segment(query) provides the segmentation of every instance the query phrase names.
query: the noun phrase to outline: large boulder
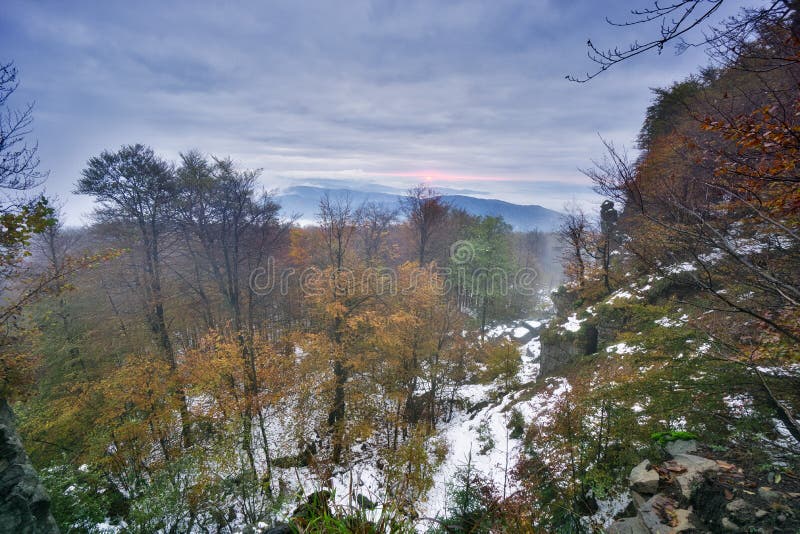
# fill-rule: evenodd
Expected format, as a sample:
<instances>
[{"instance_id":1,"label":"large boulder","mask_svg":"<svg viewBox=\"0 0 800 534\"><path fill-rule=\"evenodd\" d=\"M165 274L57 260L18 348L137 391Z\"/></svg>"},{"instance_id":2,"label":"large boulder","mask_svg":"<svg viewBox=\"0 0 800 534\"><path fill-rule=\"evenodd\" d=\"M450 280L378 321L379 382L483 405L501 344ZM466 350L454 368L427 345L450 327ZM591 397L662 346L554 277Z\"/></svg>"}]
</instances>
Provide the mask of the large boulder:
<instances>
[{"instance_id":1,"label":"large boulder","mask_svg":"<svg viewBox=\"0 0 800 534\"><path fill-rule=\"evenodd\" d=\"M692 453L697 451L697 442L694 440L689 440L677 439L679 440L670 441L664 446L667 453L674 457L675 455Z\"/></svg>"},{"instance_id":2,"label":"large boulder","mask_svg":"<svg viewBox=\"0 0 800 534\"><path fill-rule=\"evenodd\" d=\"M50 500L25 452L15 427L13 413L4 399L0 399L0 532L19 534L41 534L58 533L59 530L51 514Z\"/></svg>"},{"instance_id":3,"label":"large boulder","mask_svg":"<svg viewBox=\"0 0 800 534\"><path fill-rule=\"evenodd\" d=\"M657 471L650 468L650 464L649 460L645 460L633 468L629 476L629 486L632 491L642 494L655 494L658 490L659 480L659 475Z\"/></svg>"},{"instance_id":4,"label":"large boulder","mask_svg":"<svg viewBox=\"0 0 800 534\"><path fill-rule=\"evenodd\" d=\"M690 498L695 485L702 479L705 473L719 471L719 466L715 461L702 457L690 454L676 454L670 462L667 462L677 473L679 469L686 469L675 477L675 479L679 486L682 494L686 499Z\"/></svg>"}]
</instances>

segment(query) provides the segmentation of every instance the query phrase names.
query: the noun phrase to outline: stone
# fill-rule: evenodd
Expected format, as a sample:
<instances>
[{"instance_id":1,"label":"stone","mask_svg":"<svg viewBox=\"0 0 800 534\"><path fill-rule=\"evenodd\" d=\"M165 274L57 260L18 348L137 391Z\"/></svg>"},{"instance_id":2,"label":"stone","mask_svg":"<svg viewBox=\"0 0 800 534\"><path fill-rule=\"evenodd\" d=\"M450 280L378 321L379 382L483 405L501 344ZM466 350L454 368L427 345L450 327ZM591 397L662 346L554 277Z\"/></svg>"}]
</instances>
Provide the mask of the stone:
<instances>
[{"instance_id":1,"label":"stone","mask_svg":"<svg viewBox=\"0 0 800 534\"><path fill-rule=\"evenodd\" d=\"M782 496L780 492L773 490L769 487L758 487L758 496L767 502L770 503L776 502L781 500Z\"/></svg>"},{"instance_id":2,"label":"stone","mask_svg":"<svg viewBox=\"0 0 800 534\"><path fill-rule=\"evenodd\" d=\"M697 451L697 442L694 440L676 440L668 442L665 446L665 449L667 453L674 457L675 455L682 454L692 453Z\"/></svg>"},{"instance_id":3,"label":"stone","mask_svg":"<svg viewBox=\"0 0 800 534\"><path fill-rule=\"evenodd\" d=\"M730 502L726 505L726 510L729 512L736 513L745 510L750 505L743 499L739 498L734 500Z\"/></svg>"},{"instance_id":4,"label":"stone","mask_svg":"<svg viewBox=\"0 0 800 534\"><path fill-rule=\"evenodd\" d=\"M649 460L643 460L640 464L633 468L629 476L629 483L630 489L636 492L646 494L653 494L657 492L659 483L659 474L654 470L650 469L650 464Z\"/></svg>"},{"instance_id":5,"label":"stone","mask_svg":"<svg viewBox=\"0 0 800 534\"><path fill-rule=\"evenodd\" d=\"M748 523L752 515L752 505L743 499L739 498L726 504L726 510L729 514L730 518L733 522Z\"/></svg>"},{"instance_id":6,"label":"stone","mask_svg":"<svg viewBox=\"0 0 800 534\"><path fill-rule=\"evenodd\" d=\"M264 534L293 534L298 531L289 525L284 523L282 524L278 524L267 530Z\"/></svg>"},{"instance_id":7,"label":"stone","mask_svg":"<svg viewBox=\"0 0 800 534\"><path fill-rule=\"evenodd\" d=\"M677 503L672 499L658 493L645 503L639 511L639 516L646 527L652 534L673 534L685 531L693 531L695 528L692 522L693 517L691 511L684 509L677 508Z\"/></svg>"},{"instance_id":8,"label":"stone","mask_svg":"<svg viewBox=\"0 0 800 534\"><path fill-rule=\"evenodd\" d=\"M598 337L597 328L585 321L577 332L562 332L558 325L545 330L541 333L540 370L540 377L551 376L562 368L572 363L582 356L593 354L597 351L598 343Z\"/></svg>"},{"instance_id":9,"label":"stone","mask_svg":"<svg viewBox=\"0 0 800 534\"><path fill-rule=\"evenodd\" d=\"M633 505L638 509L644 504L647 500L643 495L635 491L630 491L630 493Z\"/></svg>"},{"instance_id":10,"label":"stone","mask_svg":"<svg viewBox=\"0 0 800 534\"><path fill-rule=\"evenodd\" d=\"M694 484L701 479L703 475L709 472L715 472L719 470L719 466L715 461L695 455L687 454L677 454L672 458L675 463L685 468L685 472L678 475L675 478L680 488L682 494L686 499L690 498Z\"/></svg>"},{"instance_id":11,"label":"stone","mask_svg":"<svg viewBox=\"0 0 800 534\"><path fill-rule=\"evenodd\" d=\"M727 532L739 532L741 528L728 518L724 516L721 521L721 525L723 529Z\"/></svg>"},{"instance_id":12,"label":"stone","mask_svg":"<svg viewBox=\"0 0 800 534\"><path fill-rule=\"evenodd\" d=\"M762 509L758 509L754 514L754 516L758 519L762 519L768 515L770 513L767 511Z\"/></svg>"},{"instance_id":13,"label":"stone","mask_svg":"<svg viewBox=\"0 0 800 534\"><path fill-rule=\"evenodd\" d=\"M50 512L50 500L26 454L16 430L12 411L4 399L0 399L0 458L3 467L0 471L0 532L20 534L43 534L58 533L59 530Z\"/></svg>"},{"instance_id":14,"label":"stone","mask_svg":"<svg viewBox=\"0 0 800 534\"><path fill-rule=\"evenodd\" d=\"M616 521L606 530L607 534L650 534L650 530L646 527L641 518L637 516L638 517L627 518Z\"/></svg>"}]
</instances>

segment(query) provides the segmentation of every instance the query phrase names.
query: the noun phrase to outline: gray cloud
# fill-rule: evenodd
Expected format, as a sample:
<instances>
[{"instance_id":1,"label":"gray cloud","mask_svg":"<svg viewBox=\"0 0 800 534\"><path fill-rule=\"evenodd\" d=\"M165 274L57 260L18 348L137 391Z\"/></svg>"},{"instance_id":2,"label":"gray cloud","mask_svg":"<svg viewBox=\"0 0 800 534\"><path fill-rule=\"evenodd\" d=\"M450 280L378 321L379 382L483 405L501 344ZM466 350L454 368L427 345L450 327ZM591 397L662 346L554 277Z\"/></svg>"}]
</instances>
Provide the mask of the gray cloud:
<instances>
[{"instance_id":1,"label":"gray cloud","mask_svg":"<svg viewBox=\"0 0 800 534\"><path fill-rule=\"evenodd\" d=\"M405 188L430 173L433 184L452 189L479 191L508 201L538 203L559 209L571 199L595 201L587 180L577 171L602 155L598 133L620 144L632 144L649 101L649 87L662 86L691 72L706 59L696 50L680 57L648 58L625 65L584 86L564 81L564 75L592 68L584 58L587 37L614 45L642 37L645 29L615 31L602 21L605 15L623 18L630 2L522 0L488 0L464 2L399 1L307 2L249 2L231 6L202 2L34 3L8 0L0 17L0 47L21 71L20 99L37 101L35 130L44 166L52 170L48 189L66 198L88 157L126 143L145 142L170 159L191 147L233 157L245 165L262 168L265 187L278 187L304 180L324 178ZM66 212L73 223L91 208L87 199L69 199Z\"/></svg>"}]
</instances>

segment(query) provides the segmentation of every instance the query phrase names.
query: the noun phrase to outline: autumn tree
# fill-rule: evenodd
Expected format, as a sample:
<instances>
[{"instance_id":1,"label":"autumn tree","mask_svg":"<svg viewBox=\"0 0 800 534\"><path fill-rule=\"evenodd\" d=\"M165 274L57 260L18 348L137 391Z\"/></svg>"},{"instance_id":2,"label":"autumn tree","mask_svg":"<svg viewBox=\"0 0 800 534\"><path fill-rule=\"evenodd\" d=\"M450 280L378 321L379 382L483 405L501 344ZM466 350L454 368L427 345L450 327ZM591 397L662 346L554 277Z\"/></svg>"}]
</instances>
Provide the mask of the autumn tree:
<instances>
[{"instance_id":1,"label":"autumn tree","mask_svg":"<svg viewBox=\"0 0 800 534\"><path fill-rule=\"evenodd\" d=\"M335 464L340 461L345 443L345 430L347 410L346 387L351 365L350 342L354 341L349 331L354 319L354 314L370 299L370 294L359 282L350 266L356 266L348 261L352 253L352 243L361 217L360 210L352 206L350 198L334 199L327 195L320 200L318 216L318 226L327 254L328 265L324 272L323 282L326 287L321 293L324 318L324 338L329 345L333 377L333 391L332 404L327 416L327 424L332 434L332 458Z\"/></svg>"},{"instance_id":2,"label":"autumn tree","mask_svg":"<svg viewBox=\"0 0 800 534\"><path fill-rule=\"evenodd\" d=\"M39 295L55 280L59 279L64 273L46 275L42 278L38 277L26 284L21 284L19 279L24 258L30 255L28 248L33 237L44 232L55 223L53 210L43 196L30 196L30 190L39 185L47 174L40 171L36 144L28 144L28 137L31 132L33 105L29 104L21 109L15 109L10 106L9 100L18 87L17 70L12 63L0 64L0 195L0 290L7 296L0 310L0 324L3 328L0 343L2 350L0 377L0 407L6 409L6 399L20 393L23 388L30 383L30 373L35 363L30 354L15 354L9 347L16 335L15 322L25 304L29 303Z\"/></svg>"},{"instance_id":3,"label":"autumn tree","mask_svg":"<svg viewBox=\"0 0 800 534\"><path fill-rule=\"evenodd\" d=\"M797 152L798 64L788 60L776 66L774 57L790 58L798 55L798 41L792 38L791 17L764 31L767 36L751 44L773 49L773 59L743 55L689 91L679 85L670 89L681 93L685 110L672 118L670 127L657 131L638 160L632 161L608 143L608 164L597 168L592 176L601 194L625 204L619 223L626 231L625 250L650 270L700 291L693 303L705 309L710 332L724 348L724 357L745 364L772 400L773 408L794 435L800 439L800 426L774 396L754 363L760 359L791 358L797 341L798 288L797 177L795 158ZM751 320L760 326L756 335L747 334L742 326ZM656 104L671 107L672 98L661 98ZM658 116L664 114L655 108L648 114ZM774 40L776 35L784 35L784 40Z\"/></svg>"},{"instance_id":4,"label":"autumn tree","mask_svg":"<svg viewBox=\"0 0 800 534\"><path fill-rule=\"evenodd\" d=\"M248 455L251 470L256 471L252 440L252 421L258 418L262 441L266 445L265 421L257 403L258 380L255 348L253 344L254 333L255 294L248 286L250 271L266 260L278 240L286 231L278 220L278 206L268 194L257 195L255 187L259 171L239 170L231 159L215 159L208 161L195 150L182 155L182 165L178 168L174 209L195 269L200 265L205 265L225 306L233 334L239 342L240 355L243 368L245 409L241 412L243 447ZM208 295L199 272L195 272L193 287L206 307L206 321L213 321Z\"/></svg>"}]
</instances>

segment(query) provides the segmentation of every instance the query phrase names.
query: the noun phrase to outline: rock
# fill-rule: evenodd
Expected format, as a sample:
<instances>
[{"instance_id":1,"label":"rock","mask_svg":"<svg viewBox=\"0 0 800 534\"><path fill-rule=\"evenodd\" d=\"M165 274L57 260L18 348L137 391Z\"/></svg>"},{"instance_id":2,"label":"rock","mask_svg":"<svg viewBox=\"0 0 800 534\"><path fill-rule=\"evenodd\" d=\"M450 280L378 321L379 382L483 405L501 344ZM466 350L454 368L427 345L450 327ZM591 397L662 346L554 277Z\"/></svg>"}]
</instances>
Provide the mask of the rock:
<instances>
[{"instance_id":1,"label":"rock","mask_svg":"<svg viewBox=\"0 0 800 534\"><path fill-rule=\"evenodd\" d=\"M361 509L368 510L373 510L378 506L366 496L360 493L356 495L355 500Z\"/></svg>"},{"instance_id":2,"label":"rock","mask_svg":"<svg viewBox=\"0 0 800 534\"><path fill-rule=\"evenodd\" d=\"M639 493L635 491L630 491L630 493L633 505L638 509L642 507L647 500L644 496Z\"/></svg>"},{"instance_id":3,"label":"rock","mask_svg":"<svg viewBox=\"0 0 800 534\"><path fill-rule=\"evenodd\" d=\"M283 523L282 524L278 524L274 526L267 530L264 534L294 534L298 531L290 526L290 525Z\"/></svg>"},{"instance_id":4,"label":"rock","mask_svg":"<svg viewBox=\"0 0 800 534\"><path fill-rule=\"evenodd\" d=\"M607 530L607 534L650 534L650 530L646 527L641 518L637 516L637 517L626 518L614 522Z\"/></svg>"},{"instance_id":5,"label":"rock","mask_svg":"<svg viewBox=\"0 0 800 534\"><path fill-rule=\"evenodd\" d=\"M654 496L643 505L639 512L639 516L646 527L652 534L674 534L679 532L695 530L695 528L692 522L692 515L689 510L677 508L677 503L672 499L660 494Z\"/></svg>"},{"instance_id":6,"label":"rock","mask_svg":"<svg viewBox=\"0 0 800 534\"><path fill-rule=\"evenodd\" d=\"M695 452L697 451L697 442L694 440L676 440L668 442L665 446L665 449L670 456L674 456L680 454L685 454Z\"/></svg>"},{"instance_id":7,"label":"rock","mask_svg":"<svg viewBox=\"0 0 800 534\"><path fill-rule=\"evenodd\" d=\"M769 503L780 501L782 499L782 495L780 492L773 490L769 487L758 487L758 496L764 500Z\"/></svg>"},{"instance_id":8,"label":"rock","mask_svg":"<svg viewBox=\"0 0 800 534\"><path fill-rule=\"evenodd\" d=\"M741 528L728 518L724 516L721 521L721 525L723 529L727 532L739 532Z\"/></svg>"},{"instance_id":9,"label":"rock","mask_svg":"<svg viewBox=\"0 0 800 534\"><path fill-rule=\"evenodd\" d=\"M758 519L762 519L768 515L770 513L767 511L762 509L758 509L754 514L754 516Z\"/></svg>"},{"instance_id":10,"label":"rock","mask_svg":"<svg viewBox=\"0 0 800 534\"><path fill-rule=\"evenodd\" d=\"M750 505L743 499L739 498L730 502L726 505L726 510L729 512L736 513L745 510Z\"/></svg>"},{"instance_id":11,"label":"rock","mask_svg":"<svg viewBox=\"0 0 800 534\"><path fill-rule=\"evenodd\" d=\"M652 494L657 493L659 481L659 475L655 470L651 470L649 460L645 460L633 468L629 476L629 483L630 489L636 492L646 494Z\"/></svg>"},{"instance_id":12,"label":"rock","mask_svg":"<svg viewBox=\"0 0 800 534\"><path fill-rule=\"evenodd\" d=\"M694 484L707 472L715 472L719 470L719 466L715 461L695 455L687 454L675 454L673 462L685 468L686 471L674 477L680 488L681 492L686 499L690 498Z\"/></svg>"},{"instance_id":13,"label":"rock","mask_svg":"<svg viewBox=\"0 0 800 534\"><path fill-rule=\"evenodd\" d=\"M730 515L732 521L741 523L747 523L751 520L753 507L748 502L740 498L729 502L726 506L726 510Z\"/></svg>"},{"instance_id":14,"label":"rock","mask_svg":"<svg viewBox=\"0 0 800 534\"><path fill-rule=\"evenodd\" d=\"M577 332L563 331L558 324L554 324L541 332L540 337L541 342L540 361L540 377L549 376L566 366L572 363L582 356L590 355L596 352L598 347L598 338L597 329L587 322L583 322Z\"/></svg>"},{"instance_id":15,"label":"rock","mask_svg":"<svg viewBox=\"0 0 800 534\"><path fill-rule=\"evenodd\" d=\"M5 400L0 399L0 532L20 534L43 534L58 533L59 530L50 512L50 500L26 454L16 430L12 411Z\"/></svg>"}]
</instances>

